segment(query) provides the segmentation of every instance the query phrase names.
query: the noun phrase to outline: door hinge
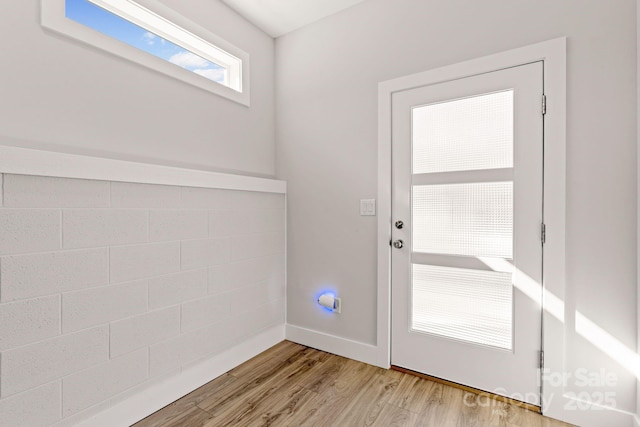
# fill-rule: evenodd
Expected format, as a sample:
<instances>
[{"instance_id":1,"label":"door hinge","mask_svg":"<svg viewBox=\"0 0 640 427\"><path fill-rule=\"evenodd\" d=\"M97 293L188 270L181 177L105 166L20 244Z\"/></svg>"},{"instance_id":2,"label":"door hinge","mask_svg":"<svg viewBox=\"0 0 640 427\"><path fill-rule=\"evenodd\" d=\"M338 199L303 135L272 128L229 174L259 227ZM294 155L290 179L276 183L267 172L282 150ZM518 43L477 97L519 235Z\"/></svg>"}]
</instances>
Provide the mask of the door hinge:
<instances>
[{"instance_id":1,"label":"door hinge","mask_svg":"<svg viewBox=\"0 0 640 427\"><path fill-rule=\"evenodd\" d=\"M546 115L547 107L547 98L545 94L543 94L542 97L542 115Z\"/></svg>"},{"instance_id":2,"label":"door hinge","mask_svg":"<svg viewBox=\"0 0 640 427\"><path fill-rule=\"evenodd\" d=\"M546 225L545 223L541 223L541 240L542 244L545 244L546 242Z\"/></svg>"},{"instance_id":3,"label":"door hinge","mask_svg":"<svg viewBox=\"0 0 640 427\"><path fill-rule=\"evenodd\" d=\"M545 351L541 350L539 352L539 361L540 369L544 369L544 352Z\"/></svg>"}]
</instances>

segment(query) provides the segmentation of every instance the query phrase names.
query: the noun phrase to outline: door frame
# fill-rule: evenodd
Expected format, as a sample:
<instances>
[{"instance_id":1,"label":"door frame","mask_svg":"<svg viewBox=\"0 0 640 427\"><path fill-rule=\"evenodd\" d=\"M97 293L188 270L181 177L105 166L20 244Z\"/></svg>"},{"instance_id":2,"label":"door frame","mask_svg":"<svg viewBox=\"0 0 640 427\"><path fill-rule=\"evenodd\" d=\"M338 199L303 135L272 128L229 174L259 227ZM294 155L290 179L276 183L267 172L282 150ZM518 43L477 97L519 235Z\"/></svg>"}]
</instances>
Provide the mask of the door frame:
<instances>
[{"instance_id":1,"label":"door frame","mask_svg":"<svg viewBox=\"0 0 640 427\"><path fill-rule=\"evenodd\" d=\"M564 333L566 201L566 37L547 41L379 83L378 88L378 235L377 344L376 348L378 365L389 368L390 364L391 340L391 250L390 246L392 217L391 207L392 193L392 132L391 111L392 93L526 64L543 60L544 88L548 105L544 121L544 182L552 185L543 184L543 217L547 230L546 242L543 248L543 299L542 348L544 352L545 372L560 373L564 371ZM564 418L563 387L547 380L551 376L547 375L542 378L541 402L543 414L557 418Z\"/></svg>"}]
</instances>

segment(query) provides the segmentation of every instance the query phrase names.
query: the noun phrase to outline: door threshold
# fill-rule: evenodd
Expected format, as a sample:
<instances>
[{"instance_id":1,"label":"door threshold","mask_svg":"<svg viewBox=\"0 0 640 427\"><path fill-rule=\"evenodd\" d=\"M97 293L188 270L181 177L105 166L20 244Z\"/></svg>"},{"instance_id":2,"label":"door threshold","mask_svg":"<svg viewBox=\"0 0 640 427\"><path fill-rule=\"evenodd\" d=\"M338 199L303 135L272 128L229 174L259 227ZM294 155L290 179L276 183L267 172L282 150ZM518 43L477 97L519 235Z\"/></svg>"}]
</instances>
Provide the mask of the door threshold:
<instances>
[{"instance_id":1,"label":"door threshold","mask_svg":"<svg viewBox=\"0 0 640 427\"><path fill-rule=\"evenodd\" d=\"M483 396L518 407L540 414L542 413L540 406L535 405L517 400L507 397L482 390L471 387L418 372L397 366L391 365L390 369L396 371L412 375L431 381L445 385L468 392Z\"/></svg>"}]
</instances>

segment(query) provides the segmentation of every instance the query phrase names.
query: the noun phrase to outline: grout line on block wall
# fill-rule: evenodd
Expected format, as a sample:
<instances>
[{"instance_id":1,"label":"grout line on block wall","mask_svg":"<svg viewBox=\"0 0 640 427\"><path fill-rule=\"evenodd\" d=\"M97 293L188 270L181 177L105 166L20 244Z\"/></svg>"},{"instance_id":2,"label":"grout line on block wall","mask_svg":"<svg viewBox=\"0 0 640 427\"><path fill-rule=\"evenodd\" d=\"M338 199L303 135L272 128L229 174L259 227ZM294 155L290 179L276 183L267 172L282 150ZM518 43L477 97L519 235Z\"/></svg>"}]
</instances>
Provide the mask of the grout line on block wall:
<instances>
[{"instance_id":1,"label":"grout line on block wall","mask_svg":"<svg viewBox=\"0 0 640 427\"><path fill-rule=\"evenodd\" d=\"M151 235L150 231L151 225L151 209L147 209L147 239L147 243L151 243Z\"/></svg>"},{"instance_id":2,"label":"grout line on block wall","mask_svg":"<svg viewBox=\"0 0 640 427\"><path fill-rule=\"evenodd\" d=\"M179 242L178 261L179 269L180 271L184 271L183 268L183 263L182 261L183 257L183 253L182 255L183 248L182 241Z\"/></svg>"},{"instance_id":3,"label":"grout line on block wall","mask_svg":"<svg viewBox=\"0 0 640 427\"><path fill-rule=\"evenodd\" d=\"M146 279L146 287L147 293L146 304L146 308L145 313L148 313L150 310L151 305L150 304L150 279Z\"/></svg>"},{"instance_id":4,"label":"grout line on block wall","mask_svg":"<svg viewBox=\"0 0 640 427\"><path fill-rule=\"evenodd\" d=\"M107 284L112 284L111 281L111 247L109 246L106 247L107 265Z\"/></svg>"},{"instance_id":5,"label":"grout line on block wall","mask_svg":"<svg viewBox=\"0 0 640 427\"><path fill-rule=\"evenodd\" d=\"M59 246L60 246L57 251L61 251L64 250L64 209L60 209L59 216Z\"/></svg>"},{"instance_id":6,"label":"grout line on block wall","mask_svg":"<svg viewBox=\"0 0 640 427\"><path fill-rule=\"evenodd\" d=\"M109 360L113 359L112 353L112 349L111 340L112 336L111 329L113 321L110 321L107 326L108 330L108 358ZM118 319L118 321L121 320L123 319Z\"/></svg>"},{"instance_id":7,"label":"grout line on block wall","mask_svg":"<svg viewBox=\"0 0 640 427\"><path fill-rule=\"evenodd\" d=\"M0 257L15 257L28 256L41 255L55 253L64 253L62 254L77 252L83 252L102 249L109 249L111 246L92 246L90 247L69 248L53 249L41 250L33 252L13 252L2 254L1 253ZM128 244L126 245L118 245L121 246L133 246L136 244Z\"/></svg>"},{"instance_id":8,"label":"grout line on block wall","mask_svg":"<svg viewBox=\"0 0 640 427\"><path fill-rule=\"evenodd\" d=\"M64 317L63 308L63 294L62 291L59 295L59 306L60 316L59 331L60 335L63 335L63 321Z\"/></svg>"},{"instance_id":9,"label":"grout line on block wall","mask_svg":"<svg viewBox=\"0 0 640 427\"><path fill-rule=\"evenodd\" d=\"M59 416L61 421L64 417L64 397L63 399L64 393L64 382L62 378L60 378L59 383L60 396L59 397Z\"/></svg>"},{"instance_id":10,"label":"grout line on block wall","mask_svg":"<svg viewBox=\"0 0 640 427\"><path fill-rule=\"evenodd\" d=\"M212 220L213 215L212 215L214 211L210 210L206 210L207 220L207 235L210 239L212 236L211 237L212 232Z\"/></svg>"},{"instance_id":11,"label":"grout line on block wall","mask_svg":"<svg viewBox=\"0 0 640 427\"><path fill-rule=\"evenodd\" d=\"M178 335L180 335L184 333L186 331L183 331L183 326L184 306L184 302L186 301L181 301L179 305L180 314L179 319L179 331L180 331Z\"/></svg>"}]
</instances>

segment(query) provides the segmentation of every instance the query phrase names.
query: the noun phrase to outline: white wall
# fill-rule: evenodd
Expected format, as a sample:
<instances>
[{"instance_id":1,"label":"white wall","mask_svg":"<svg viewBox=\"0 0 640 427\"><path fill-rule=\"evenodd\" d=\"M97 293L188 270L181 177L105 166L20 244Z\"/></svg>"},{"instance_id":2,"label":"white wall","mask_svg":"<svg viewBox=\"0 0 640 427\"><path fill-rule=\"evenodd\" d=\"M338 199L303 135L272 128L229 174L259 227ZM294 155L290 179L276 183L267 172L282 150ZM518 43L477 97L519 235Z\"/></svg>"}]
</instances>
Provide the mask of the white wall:
<instances>
[{"instance_id":1,"label":"white wall","mask_svg":"<svg viewBox=\"0 0 640 427\"><path fill-rule=\"evenodd\" d=\"M249 53L251 57L251 108L246 107L74 41L44 31L40 24L40 0L26 0L15 2L4 1L0 6L0 35L6 41L0 61L3 76L0 80L0 144L17 145L49 150L175 165L204 169L270 176L274 175L274 90L273 39L261 32L219 1L201 0L161 0L169 7Z\"/></svg>"},{"instance_id":2,"label":"white wall","mask_svg":"<svg viewBox=\"0 0 640 427\"><path fill-rule=\"evenodd\" d=\"M430 2L419 0L370 0L276 40L277 176L288 181L288 324L367 344L376 344L376 218L359 216L358 199L376 197L377 163L377 82L561 36L568 36L567 234L566 367L571 374L581 367L595 373L603 368L618 375L616 387L590 387L589 394L614 390L617 408L635 413L635 379L626 368L611 359L603 349L574 333L574 315L578 311L632 350L636 348L636 12L634 0L545 0L530 2L453 0L445 2ZM343 298L343 314L329 317L314 308L313 296L323 287L334 287ZM585 391L570 381L568 391Z\"/></svg>"},{"instance_id":3,"label":"white wall","mask_svg":"<svg viewBox=\"0 0 640 427\"><path fill-rule=\"evenodd\" d=\"M636 137L637 145L637 167L636 171L637 187L637 210L637 246L636 244L637 256L636 268L637 270L637 285L636 289L637 297L637 345L636 350L640 355L640 270L637 265L640 265L640 238L640 146L640 29L640 0L636 0L636 65L637 69L636 92L637 97L636 101L637 111L637 133ZM636 408L635 427L640 427L640 377L636 382Z\"/></svg>"}]
</instances>

